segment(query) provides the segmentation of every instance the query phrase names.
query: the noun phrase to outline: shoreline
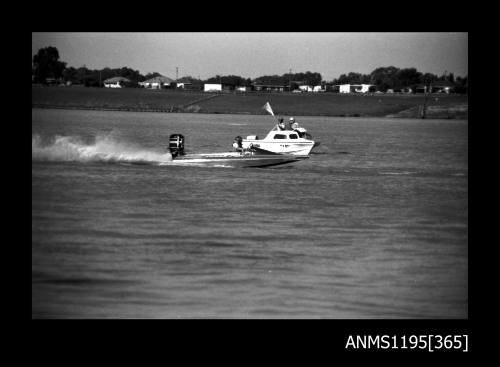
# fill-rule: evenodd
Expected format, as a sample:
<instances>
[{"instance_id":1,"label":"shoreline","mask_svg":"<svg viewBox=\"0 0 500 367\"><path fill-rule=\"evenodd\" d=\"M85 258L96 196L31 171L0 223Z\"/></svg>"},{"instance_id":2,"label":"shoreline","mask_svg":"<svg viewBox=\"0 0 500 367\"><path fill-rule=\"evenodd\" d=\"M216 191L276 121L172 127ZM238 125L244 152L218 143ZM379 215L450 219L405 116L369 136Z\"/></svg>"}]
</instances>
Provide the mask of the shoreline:
<instances>
[{"instance_id":1,"label":"shoreline","mask_svg":"<svg viewBox=\"0 0 500 367\"><path fill-rule=\"evenodd\" d=\"M103 107L77 106L40 105L32 104L32 109L48 109L71 110L107 111L128 112L164 113L182 113L205 114L222 114L264 116L270 114L262 113L254 113L242 111L194 111L175 108L163 109L144 108L124 107L115 107L111 108ZM358 118L391 118L395 119L399 118L410 119L423 119L418 116L408 116L408 111L405 110L398 113L383 116L375 115L365 115L356 113L352 114L306 114L290 113L289 115L299 116L324 117L335 117ZM468 120L468 117L456 117L453 115L444 116L441 114L434 116L428 111L425 120L441 120L445 119L452 120ZM283 113L279 115L287 115L287 113Z\"/></svg>"},{"instance_id":2,"label":"shoreline","mask_svg":"<svg viewBox=\"0 0 500 367\"><path fill-rule=\"evenodd\" d=\"M210 93L205 92L132 89L86 88L32 87L32 108L136 112L177 113L231 114L242 115L268 115L262 107L269 102L276 116L365 117L421 119L422 107L426 104L426 119L449 119L468 120L468 96L436 94L427 96L419 95L377 95L325 93Z\"/></svg>"}]
</instances>

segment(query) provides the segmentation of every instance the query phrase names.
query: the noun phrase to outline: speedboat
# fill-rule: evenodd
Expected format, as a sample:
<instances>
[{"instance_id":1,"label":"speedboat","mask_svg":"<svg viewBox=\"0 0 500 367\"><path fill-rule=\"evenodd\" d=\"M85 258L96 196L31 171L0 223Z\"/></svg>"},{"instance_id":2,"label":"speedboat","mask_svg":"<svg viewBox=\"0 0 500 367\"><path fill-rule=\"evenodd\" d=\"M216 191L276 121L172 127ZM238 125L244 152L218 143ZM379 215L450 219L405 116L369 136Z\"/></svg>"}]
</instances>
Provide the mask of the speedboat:
<instances>
[{"instance_id":1,"label":"speedboat","mask_svg":"<svg viewBox=\"0 0 500 367\"><path fill-rule=\"evenodd\" d=\"M283 124L281 129L279 123L270 131L264 139L260 139L256 136L247 136L247 138L242 140L242 149L259 148L271 152L283 154L289 154L297 156L305 156L309 155L312 149L320 144L319 142L315 142L312 137L305 128L299 127L292 129L291 127L287 129Z\"/></svg>"},{"instance_id":2,"label":"speedboat","mask_svg":"<svg viewBox=\"0 0 500 367\"><path fill-rule=\"evenodd\" d=\"M190 154L185 154L184 149L185 139L183 135L179 134L171 134L169 141L169 149L172 156L172 165L187 165L207 167L267 167L291 163L310 158L307 156L300 156L289 154L282 154L269 151L256 147L251 147L244 149L237 146L233 152L212 153ZM235 142L238 141L240 137L236 137Z\"/></svg>"}]
</instances>

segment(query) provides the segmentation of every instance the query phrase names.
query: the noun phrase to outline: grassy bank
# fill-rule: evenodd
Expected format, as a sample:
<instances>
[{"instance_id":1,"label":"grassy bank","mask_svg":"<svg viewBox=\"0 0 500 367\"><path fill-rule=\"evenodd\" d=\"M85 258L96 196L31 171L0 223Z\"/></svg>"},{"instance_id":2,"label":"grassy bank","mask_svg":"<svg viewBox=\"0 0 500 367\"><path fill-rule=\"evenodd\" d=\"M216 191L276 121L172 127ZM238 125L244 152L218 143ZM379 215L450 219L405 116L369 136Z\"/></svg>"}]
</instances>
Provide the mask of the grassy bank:
<instances>
[{"instance_id":1,"label":"grassy bank","mask_svg":"<svg viewBox=\"0 0 500 367\"><path fill-rule=\"evenodd\" d=\"M387 117L419 118L424 99L424 95L404 95L376 94L372 95L324 93L219 93L214 94L201 92L137 89L133 88L117 89L74 87L32 87L32 107L49 108L76 108L144 111L255 114L267 114L261 107L269 101L276 114L302 116L306 115L339 116ZM451 118L464 119L468 118L468 96L452 95L430 95L427 100L427 118Z\"/></svg>"}]
</instances>

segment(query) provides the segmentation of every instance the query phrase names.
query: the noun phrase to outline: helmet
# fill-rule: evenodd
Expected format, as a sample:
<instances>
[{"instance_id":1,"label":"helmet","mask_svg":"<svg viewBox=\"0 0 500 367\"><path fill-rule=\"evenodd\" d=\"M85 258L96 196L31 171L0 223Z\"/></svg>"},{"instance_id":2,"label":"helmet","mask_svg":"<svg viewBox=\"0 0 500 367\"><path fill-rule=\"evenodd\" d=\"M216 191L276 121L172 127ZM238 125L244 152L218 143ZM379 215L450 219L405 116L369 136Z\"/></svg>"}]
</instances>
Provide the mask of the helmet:
<instances>
[{"instance_id":1,"label":"helmet","mask_svg":"<svg viewBox=\"0 0 500 367\"><path fill-rule=\"evenodd\" d=\"M290 121L294 121L295 120L292 116L290 119Z\"/></svg>"}]
</instances>

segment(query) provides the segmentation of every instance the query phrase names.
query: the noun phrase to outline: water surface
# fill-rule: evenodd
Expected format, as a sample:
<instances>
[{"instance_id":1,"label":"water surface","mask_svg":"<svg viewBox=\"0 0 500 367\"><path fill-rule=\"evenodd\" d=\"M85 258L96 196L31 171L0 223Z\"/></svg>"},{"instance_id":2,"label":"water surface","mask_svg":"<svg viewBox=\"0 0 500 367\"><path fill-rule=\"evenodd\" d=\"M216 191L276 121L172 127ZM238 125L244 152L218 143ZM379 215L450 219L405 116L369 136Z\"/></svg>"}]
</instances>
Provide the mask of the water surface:
<instances>
[{"instance_id":1,"label":"water surface","mask_svg":"<svg viewBox=\"0 0 500 367\"><path fill-rule=\"evenodd\" d=\"M166 150L170 133L184 133L188 152L213 152L229 150L234 136L265 135L274 124L271 116L178 114L32 109L32 317L81 318L468 318L468 121L303 117L298 120L321 144L309 160L273 168L212 168L172 166Z\"/></svg>"}]
</instances>

